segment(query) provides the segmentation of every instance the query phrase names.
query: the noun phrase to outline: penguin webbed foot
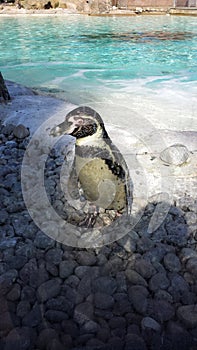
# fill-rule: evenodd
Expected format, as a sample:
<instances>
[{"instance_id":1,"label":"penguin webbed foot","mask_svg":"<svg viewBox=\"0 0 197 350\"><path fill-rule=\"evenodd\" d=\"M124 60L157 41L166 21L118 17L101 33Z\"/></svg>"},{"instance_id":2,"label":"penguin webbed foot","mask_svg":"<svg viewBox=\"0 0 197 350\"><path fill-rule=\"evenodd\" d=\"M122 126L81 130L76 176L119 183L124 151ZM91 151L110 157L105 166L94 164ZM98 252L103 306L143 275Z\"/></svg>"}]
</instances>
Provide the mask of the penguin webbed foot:
<instances>
[{"instance_id":1,"label":"penguin webbed foot","mask_svg":"<svg viewBox=\"0 0 197 350\"><path fill-rule=\"evenodd\" d=\"M94 227L94 226L96 222L96 220L99 214L99 208L97 206L93 205L91 207L90 205L89 211L86 215L85 217L79 224L80 227L84 227L84 226L88 228L90 228Z\"/></svg>"}]
</instances>

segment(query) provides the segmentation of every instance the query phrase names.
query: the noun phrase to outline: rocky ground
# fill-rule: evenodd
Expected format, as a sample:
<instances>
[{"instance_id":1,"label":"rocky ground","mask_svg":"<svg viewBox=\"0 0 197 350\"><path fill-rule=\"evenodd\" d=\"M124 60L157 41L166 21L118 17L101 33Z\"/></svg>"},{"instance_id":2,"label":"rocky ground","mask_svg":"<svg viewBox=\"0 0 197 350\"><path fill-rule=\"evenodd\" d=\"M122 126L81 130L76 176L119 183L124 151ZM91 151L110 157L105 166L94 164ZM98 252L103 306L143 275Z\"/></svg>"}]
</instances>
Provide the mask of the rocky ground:
<instances>
[{"instance_id":1,"label":"rocky ground","mask_svg":"<svg viewBox=\"0 0 197 350\"><path fill-rule=\"evenodd\" d=\"M197 201L190 196L177 199L171 207L165 220L157 230L151 233L146 229L157 202L148 203L141 221L125 238L97 249L82 249L70 247L59 243L45 235L34 223L27 210L23 198L20 179L21 165L25 150L29 141L28 130L9 125L0 127L0 150L1 154L0 167L0 333L0 350L7 350L45 350L61 350L65 349L80 350L149 350L197 350L197 234L196 227ZM60 165L54 155L53 164L49 160L47 174L55 174L56 166Z\"/></svg>"}]
</instances>

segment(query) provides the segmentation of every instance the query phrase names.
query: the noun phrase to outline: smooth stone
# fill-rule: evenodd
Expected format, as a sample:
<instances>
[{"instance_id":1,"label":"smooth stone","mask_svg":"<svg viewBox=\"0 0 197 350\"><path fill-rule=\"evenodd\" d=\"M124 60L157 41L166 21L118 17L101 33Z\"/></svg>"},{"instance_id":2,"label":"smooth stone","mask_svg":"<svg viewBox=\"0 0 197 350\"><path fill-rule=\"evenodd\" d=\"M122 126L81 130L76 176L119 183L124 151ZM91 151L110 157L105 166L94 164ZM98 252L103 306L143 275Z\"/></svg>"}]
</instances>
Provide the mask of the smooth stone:
<instances>
[{"instance_id":1,"label":"smooth stone","mask_svg":"<svg viewBox=\"0 0 197 350\"><path fill-rule=\"evenodd\" d=\"M41 307L38 305L34 305L31 311L25 315L22 321L22 324L25 326L30 327L34 327L38 326L41 322L42 320L42 316Z\"/></svg>"},{"instance_id":2,"label":"smooth stone","mask_svg":"<svg viewBox=\"0 0 197 350\"><path fill-rule=\"evenodd\" d=\"M149 282L149 286L150 290L155 292L156 291L160 289L167 289L169 287L170 283L170 282L165 273L159 272L152 276L152 277Z\"/></svg>"},{"instance_id":3,"label":"smooth stone","mask_svg":"<svg viewBox=\"0 0 197 350\"><path fill-rule=\"evenodd\" d=\"M164 264L167 270L169 270L171 272L179 272L181 269L181 264L179 258L173 253L169 253L164 256Z\"/></svg>"},{"instance_id":4,"label":"smooth stone","mask_svg":"<svg viewBox=\"0 0 197 350\"><path fill-rule=\"evenodd\" d=\"M133 270L127 268L125 272L125 275L129 282L133 284L145 286L145 287L147 286L147 282L146 281L139 273L134 270Z\"/></svg>"},{"instance_id":5,"label":"smooth stone","mask_svg":"<svg viewBox=\"0 0 197 350\"><path fill-rule=\"evenodd\" d=\"M197 305L195 304L191 304L193 305L188 305L180 306L177 310L177 315L180 320L184 323L186 327L191 328L197 327Z\"/></svg>"},{"instance_id":6,"label":"smooth stone","mask_svg":"<svg viewBox=\"0 0 197 350\"><path fill-rule=\"evenodd\" d=\"M86 322L93 319L94 310L92 304L88 302L84 302L84 303L79 304L75 307L74 314L74 319L79 325L83 325Z\"/></svg>"},{"instance_id":7,"label":"smooth stone","mask_svg":"<svg viewBox=\"0 0 197 350\"><path fill-rule=\"evenodd\" d=\"M188 160L190 153L187 148L187 147L181 144L175 144L167 148L160 153L160 159L166 163L174 165L180 165L184 163Z\"/></svg>"},{"instance_id":8,"label":"smooth stone","mask_svg":"<svg viewBox=\"0 0 197 350\"><path fill-rule=\"evenodd\" d=\"M64 260L60 262L59 267L59 274L60 278L63 278L64 279L70 276L73 272L76 266L76 262L71 260L70 261L66 260Z\"/></svg>"},{"instance_id":9,"label":"smooth stone","mask_svg":"<svg viewBox=\"0 0 197 350\"><path fill-rule=\"evenodd\" d=\"M155 270L155 269L151 263L151 262L148 261L143 259L139 259L141 260L137 260L135 264L135 269L143 278L148 279L154 275L156 271Z\"/></svg>"},{"instance_id":10,"label":"smooth stone","mask_svg":"<svg viewBox=\"0 0 197 350\"><path fill-rule=\"evenodd\" d=\"M56 331L52 328L47 328L40 331L37 342L38 347L40 350L44 350L48 347L46 346L51 343L53 339L58 339L58 335Z\"/></svg>"},{"instance_id":11,"label":"smooth stone","mask_svg":"<svg viewBox=\"0 0 197 350\"><path fill-rule=\"evenodd\" d=\"M161 331L161 327L159 323L157 321L150 317L144 317L142 320L141 324L142 328L142 329L146 330L147 329L151 329L157 332L160 332Z\"/></svg>"},{"instance_id":12,"label":"smooth stone","mask_svg":"<svg viewBox=\"0 0 197 350\"><path fill-rule=\"evenodd\" d=\"M16 350L29 350L33 349L34 344L36 339L36 334L34 330L28 327L18 327L10 331L6 338L6 344L4 348L4 350L13 350L13 348Z\"/></svg>"},{"instance_id":13,"label":"smooth stone","mask_svg":"<svg viewBox=\"0 0 197 350\"><path fill-rule=\"evenodd\" d=\"M96 308L103 310L108 310L112 308L114 304L114 298L112 296L105 293L97 292L94 296L94 303Z\"/></svg>"},{"instance_id":14,"label":"smooth stone","mask_svg":"<svg viewBox=\"0 0 197 350\"><path fill-rule=\"evenodd\" d=\"M68 314L62 311L58 310L48 310L45 312L45 316L47 320L53 323L58 323L68 319Z\"/></svg>"},{"instance_id":15,"label":"smooth stone","mask_svg":"<svg viewBox=\"0 0 197 350\"><path fill-rule=\"evenodd\" d=\"M148 303L148 298L147 300L148 294L148 290L143 286L137 285L129 288L129 299L131 302L134 308L137 312L141 314L145 314L147 309Z\"/></svg>"},{"instance_id":16,"label":"smooth stone","mask_svg":"<svg viewBox=\"0 0 197 350\"><path fill-rule=\"evenodd\" d=\"M111 295L115 292L117 288L117 284L115 279L112 277L103 276L95 279L92 283L92 287L94 292L98 292L105 293Z\"/></svg>"},{"instance_id":17,"label":"smooth stone","mask_svg":"<svg viewBox=\"0 0 197 350\"><path fill-rule=\"evenodd\" d=\"M173 318L175 313L174 307L171 304L164 300L149 300L148 307L148 312L147 316L154 318L157 322L162 323L163 323Z\"/></svg>"},{"instance_id":18,"label":"smooth stone","mask_svg":"<svg viewBox=\"0 0 197 350\"><path fill-rule=\"evenodd\" d=\"M13 131L13 135L17 138L19 139L23 139L29 136L30 134L29 129L24 126L25 125L19 124L18 126L14 127Z\"/></svg>"},{"instance_id":19,"label":"smooth stone","mask_svg":"<svg viewBox=\"0 0 197 350\"><path fill-rule=\"evenodd\" d=\"M61 280L58 278L54 278L50 280L41 284L38 288L37 291L37 298L42 302L44 302L51 298L55 297L60 293L61 287Z\"/></svg>"},{"instance_id":20,"label":"smooth stone","mask_svg":"<svg viewBox=\"0 0 197 350\"><path fill-rule=\"evenodd\" d=\"M80 265L89 266L95 265L97 260L95 254L91 252L82 251L78 253L76 257L76 260Z\"/></svg>"}]
</instances>

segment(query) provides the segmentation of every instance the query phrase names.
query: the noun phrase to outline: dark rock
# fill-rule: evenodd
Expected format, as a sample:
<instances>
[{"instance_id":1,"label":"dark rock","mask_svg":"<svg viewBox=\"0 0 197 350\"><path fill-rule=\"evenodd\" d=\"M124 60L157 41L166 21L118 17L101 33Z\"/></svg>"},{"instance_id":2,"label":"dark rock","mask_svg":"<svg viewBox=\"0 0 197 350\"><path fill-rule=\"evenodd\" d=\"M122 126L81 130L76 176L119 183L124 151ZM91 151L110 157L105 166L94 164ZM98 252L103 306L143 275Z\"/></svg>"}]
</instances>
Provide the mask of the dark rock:
<instances>
[{"instance_id":1,"label":"dark rock","mask_svg":"<svg viewBox=\"0 0 197 350\"><path fill-rule=\"evenodd\" d=\"M59 273L58 268L57 266L49 262L46 262L46 269L52 276L57 277Z\"/></svg>"},{"instance_id":2,"label":"dark rock","mask_svg":"<svg viewBox=\"0 0 197 350\"><path fill-rule=\"evenodd\" d=\"M169 287L170 283L169 279L167 278L165 273L162 273L160 272L156 274L150 279L149 286L150 290L152 291L156 291L160 289L167 289Z\"/></svg>"},{"instance_id":3,"label":"dark rock","mask_svg":"<svg viewBox=\"0 0 197 350\"><path fill-rule=\"evenodd\" d=\"M0 224L4 224L8 219L9 215L7 211L3 209L3 210L0 211Z\"/></svg>"},{"instance_id":4,"label":"dark rock","mask_svg":"<svg viewBox=\"0 0 197 350\"><path fill-rule=\"evenodd\" d=\"M135 334L128 334L125 339L125 345L124 350L134 350L132 349L139 350L147 350L146 344L145 343L143 339L139 336Z\"/></svg>"},{"instance_id":5,"label":"dark rock","mask_svg":"<svg viewBox=\"0 0 197 350\"><path fill-rule=\"evenodd\" d=\"M14 301L18 300L20 298L21 292L21 288L19 284L17 283L15 283L10 291L7 295L7 300Z\"/></svg>"},{"instance_id":6,"label":"dark rock","mask_svg":"<svg viewBox=\"0 0 197 350\"><path fill-rule=\"evenodd\" d=\"M32 328L30 327L35 327L39 325L41 323L42 319L42 314L41 309L39 305L34 305L31 311L23 317L22 323L23 325Z\"/></svg>"},{"instance_id":7,"label":"dark rock","mask_svg":"<svg viewBox=\"0 0 197 350\"><path fill-rule=\"evenodd\" d=\"M48 309L62 311L66 313L68 313L72 310L70 302L64 297L60 295L55 298L49 299L46 303L46 308Z\"/></svg>"},{"instance_id":8,"label":"dark rock","mask_svg":"<svg viewBox=\"0 0 197 350\"><path fill-rule=\"evenodd\" d=\"M119 350L125 349L124 348L124 341L118 337L114 336L112 338L111 336L108 342L109 347L111 347L108 349Z\"/></svg>"},{"instance_id":9,"label":"dark rock","mask_svg":"<svg viewBox=\"0 0 197 350\"><path fill-rule=\"evenodd\" d=\"M50 280L46 282L45 282L38 287L37 294L37 298L42 302L44 302L51 298L55 297L60 293L61 287L61 283L60 279L56 278L54 278Z\"/></svg>"},{"instance_id":10,"label":"dark rock","mask_svg":"<svg viewBox=\"0 0 197 350\"><path fill-rule=\"evenodd\" d=\"M171 319L174 317L175 312L174 308L171 304L164 300L149 300L148 305L147 311L147 315L153 318L160 323L162 323Z\"/></svg>"},{"instance_id":11,"label":"dark rock","mask_svg":"<svg viewBox=\"0 0 197 350\"><path fill-rule=\"evenodd\" d=\"M90 275L91 267L89 266L77 266L75 269L75 273L77 277L81 278L85 276L83 275L88 275L86 276Z\"/></svg>"},{"instance_id":12,"label":"dark rock","mask_svg":"<svg viewBox=\"0 0 197 350\"><path fill-rule=\"evenodd\" d=\"M152 330L157 331L155 332L159 332L161 331L161 327L159 323L157 321L150 317L144 317L142 320L141 324L142 328L142 329L147 330L151 329Z\"/></svg>"},{"instance_id":13,"label":"dark rock","mask_svg":"<svg viewBox=\"0 0 197 350\"><path fill-rule=\"evenodd\" d=\"M18 274L17 270L13 269L6 272L0 276L0 296L7 294L11 289L13 284L15 281L18 275Z\"/></svg>"},{"instance_id":14,"label":"dark rock","mask_svg":"<svg viewBox=\"0 0 197 350\"><path fill-rule=\"evenodd\" d=\"M148 279L154 275L156 271L155 270L152 264L148 261L141 259L140 259L136 261L135 265L135 269L143 278Z\"/></svg>"},{"instance_id":15,"label":"dark rock","mask_svg":"<svg viewBox=\"0 0 197 350\"><path fill-rule=\"evenodd\" d=\"M29 301L23 300L19 302L17 306L17 311L16 313L18 317L22 318L27 315L30 311L31 307Z\"/></svg>"},{"instance_id":16,"label":"dark rock","mask_svg":"<svg viewBox=\"0 0 197 350\"><path fill-rule=\"evenodd\" d=\"M11 330L14 328L13 320L10 312L7 311L1 314L0 315L0 334L5 334L5 335Z\"/></svg>"},{"instance_id":17,"label":"dark rock","mask_svg":"<svg viewBox=\"0 0 197 350\"><path fill-rule=\"evenodd\" d=\"M36 336L35 332L30 328L26 327L22 327L20 328L18 327L10 331L6 338L6 344L4 350L12 350L13 348L16 350L29 350L33 349Z\"/></svg>"},{"instance_id":18,"label":"dark rock","mask_svg":"<svg viewBox=\"0 0 197 350\"><path fill-rule=\"evenodd\" d=\"M87 297L91 292L91 283L92 285L91 278L88 276L84 276L81 280L78 286L78 289L77 290L80 295L84 297Z\"/></svg>"},{"instance_id":19,"label":"dark rock","mask_svg":"<svg viewBox=\"0 0 197 350\"><path fill-rule=\"evenodd\" d=\"M173 303L173 298L171 294L164 290L158 290L155 294L155 299L160 300L165 300L170 303Z\"/></svg>"},{"instance_id":20,"label":"dark rock","mask_svg":"<svg viewBox=\"0 0 197 350\"><path fill-rule=\"evenodd\" d=\"M32 272L29 279L29 285L34 288L35 288L39 287L42 283L46 282L49 278L49 276L44 266L40 266L37 270L33 271Z\"/></svg>"},{"instance_id":21,"label":"dark rock","mask_svg":"<svg viewBox=\"0 0 197 350\"><path fill-rule=\"evenodd\" d=\"M179 259L176 255L172 253L169 253L165 255L164 260L164 264L167 270L169 270L171 272L179 272L181 269L181 264Z\"/></svg>"},{"instance_id":22,"label":"dark rock","mask_svg":"<svg viewBox=\"0 0 197 350\"><path fill-rule=\"evenodd\" d=\"M111 295L116 291L117 285L116 281L115 279L111 277L103 276L104 277L99 277L95 279L92 283L92 287L94 292L106 293L107 294Z\"/></svg>"},{"instance_id":23,"label":"dark rock","mask_svg":"<svg viewBox=\"0 0 197 350\"><path fill-rule=\"evenodd\" d=\"M21 300L28 301L33 304L34 303L36 299L36 295L35 290L31 287L27 285L25 285L22 290L21 293Z\"/></svg>"},{"instance_id":24,"label":"dark rock","mask_svg":"<svg viewBox=\"0 0 197 350\"><path fill-rule=\"evenodd\" d=\"M45 315L46 319L52 323L58 323L68 319L68 314L66 312L55 310L49 310L45 312Z\"/></svg>"},{"instance_id":25,"label":"dark rock","mask_svg":"<svg viewBox=\"0 0 197 350\"><path fill-rule=\"evenodd\" d=\"M67 334L71 335L72 338L75 339L79 336L79 329L76 323L71 319L67 320L64 320L62 323L62 328L64 333Z\"/></svg>"},{"instance_id":26,"label":"dark rock","mask_svg":"<svg viewBox=\"0 0 197 350\"><path fill-rule=\"evenodd\" d=\"M177 310L177 315L179 319L183 322L186 327L191 328L197 327L197 305L195 304L191 304L193 305L188 305L180 306Z\"/></svg>"},{"instance_id":27,"label":"dark rock","mask_svg":"<svg viewBox=\"0 0 197 350\"><path fill-rule=\"evenodd\" d=\"M51 343L48 344L47 349L48 350L65 350L65 349L62 343L57 339L52 339Z\"/></svg>"},{"instance_id":28,"label":"dark rock","mask_svg":"<svg viewBox=\"0 0 197 350\"><path fill-rule=\"evenodd\" d=\"M191 258L197 258L197 251L194 250L190 248L183 248L181 251L180 257L181 257L182 262L185 262Z\"/></svg>"},{"instance_id":29,"label":"dark rock","mask_svg":"<svg viewBox=\"0 0 197 350\"><path fill-rule=\"evenodd\" d=\"M64 278L62 279L69 277L73 272L76 266L76 265L75 261L69 260L71 261L63 260L65 261L61 261L59 265L59 274L60 278Z\"/></svg>"},{"instance_id":30,"label":"dark rock","mask_svg":"<svg viewBox=\"0 0 197 350\"><path fill-rule=\"evenodd\" d=\"M36 237L34 241L34 243L37 248L44 249L48 249L54 247L55 243L55 241L42 232L40 231L38 231L36 235ZM51 263L50 260L49 262Z\"/></svg>"},{"instance_id":31,"label":"dark rock","mask_svg":"<svg viewBox=\"0 0 197 350\"><path fill-rule=\"evenodd\" d=\"M167 235L166 239L168 243L178 245L176 246L182 247L187 244L187 225L184 223L178 223L175 221L171 221L166 224Z\"/></svg>"},{"instance_id":32,"label":"dark rock","mask_svg":"<svg viewBox=\"0 0 197 350\"><path fill-rule=\"evenodd\" d=\"M131 302L135 310L141 314L145 314L147 309L148 301L147 299L148 293L147 289L145 287L138 285L137 285L129 288L129 299Z\"/></svg>"},{"instance_id":33,"label":"dark rock","mask_svg":"<svg viewBox=\"0 0 197 350\"><path fill-rule=\"evenodd\" d=\"M189 259L188 260L186 266L186 268L196 279L197 275L197 257L194 257Z\"/></svg>"},{"instance_id":34,"label":"dark rock","mask_svg":"<svg viewBox=\"0 0 197 350\"><path fill-rule=\"evenodd\" d=\"M0 241L0 249L2 250L11 248L16 246L17 242L17 238L13 237L14 238L10 238L6 237L7 238L1 238Z\"/></svg>"},{"instance_id":35,"label":"dark rock","mask_svg":"<svg viewBox=\"0 0 197 350\"><path fill-rule=\"evenodd\" d=\"M189 292L189 286L188 284L181 275L175 273L171 273L170 275L169 273L169 277L171 281L171 285L168 289L169 293L172 295L175 302L179 301L183 294Z\"/></svg>"},{"instance_id":36,"label":"dark rock","mask_svg":"<svg viewBox=\"0 0 197 350\"><path fill-rule=\"evenodd\" d=\"M61 261L62 259L63 251L59 248L53 248L51 249L50 249L46 252L45 257L46 261L47 261L54 264L54 265L58 265Z\"/></svg>"},{"instance_id":37,"label":"dark rock","mask_svg":"<svg viewBox=\"0 0 197 350\"><path fill-rule=\"evenodd\" d=\"M94 297L94 301L96 308L104 310L111 309L113 307L114 303L114 298L111 296L105 293L103 293L97 292L99 293L95 293Z\"/></svg>"},{"instance_id":38,"label":"dark rock","mask_svg":"<svg viewBox=\"0 0 197 350\"><path fill-rule=\"evenodd\" d=\"M125 328L126 326L126 321L124 317L114 317L109 321L109 325L111 329L120 328L118 329L122 328Z\"/></svg>"},{"instance_id":39,"label":"dark rock","mask_svg":"<svg viewBox=\"0 0 197 350\"><path fill-rule=\"evenodd\" d=\"M74 312L74 319L79 325L83 325L86 322L90 320L93 320L93 308L92 304L88 302L83 302L85 303L78 304L75 309Z\"/></svg>"},{"instance_id":40,"label":"dark rock","mask_svg":"<svg viewBox=\"0 0 197 350\"><path fill-rule=\"evenodd\" d=\"M31 275L33 272L37 272L37 262L35 258L34 258L30 260L29 260L20 271L20 276L21 280L25 283L28 283Z\"/></svg>"},{"instance_id":41,"label":"dark rock","mask_svg":"<svg viewBox=\"0 0 197 350\"><path fill-rule=\"evenodd\" d=\"M93 252L82 251L78 253L76 257L77 262L81 265L90 266L95 265L97 260L96 257Z\"/></svg>"},{"instance_id":42,"label":"dark rock","mask_svg":"<svg viewBox=\"0 0 197 350\"><path fill-rule=\"evenodd\" d=\"M51 328L46 328L48 329L43 329L40 333L38 337L37 343L39 350L44 350L46 349L48 344L52 344L51 343L53 339L58 339L58 335L56 331L55 330Z\"/></svg>"},{"instance_id":43,"label":"dark rock","mask_svg":"<svg viewBox=\"0 0 197 350\"><path fill-rule=\"evenodd\" d=\"M18 255L10 257L9 261L8 259L7 262L8 264L10 269L16 268L15 269L19 270L25 265L27 261L27 257L26 257L23 255Z\"/></svg>"},{"instance_id":44,"label":"dark rock","mask_svg":"<svg viewBox=\"0 0 197 350\"><path fill-rule=\"evenodd\" d=\"M125 275L130 283L132 284L145 286L145 287L147 286L147 282L146 281L139 273L134 270L127 268L125 272Z\"/></svg>"},{"instance_id":45,"label":"dark rock","mask_svg":"<svg viewBox=\"0 0 197 350\"><path fill-rule=\"evenodd\" d=\"M83 325L81 325L80 329L81 333L88 333L88 334L92 333L96 333L98 330L98 325L95 321L89 320L90 321L86 321Z\"/></svg>"},{"instance_id":46,"label":"dark rock","mask_svg":"<svg viewBox=\"0 0 197 350\"><path fill-rule=\"evenodd\" d=\"M194 345L194 350L195 348L195 346L191 336L188 331L184 328L178 323L172 322L174 321L169 321L166 332L164 338L165 340L165 337L169 339L172 345L172 349L175 350L180 350L178 349L185 350L192 349Z\"/></svg>"}]
</instances>

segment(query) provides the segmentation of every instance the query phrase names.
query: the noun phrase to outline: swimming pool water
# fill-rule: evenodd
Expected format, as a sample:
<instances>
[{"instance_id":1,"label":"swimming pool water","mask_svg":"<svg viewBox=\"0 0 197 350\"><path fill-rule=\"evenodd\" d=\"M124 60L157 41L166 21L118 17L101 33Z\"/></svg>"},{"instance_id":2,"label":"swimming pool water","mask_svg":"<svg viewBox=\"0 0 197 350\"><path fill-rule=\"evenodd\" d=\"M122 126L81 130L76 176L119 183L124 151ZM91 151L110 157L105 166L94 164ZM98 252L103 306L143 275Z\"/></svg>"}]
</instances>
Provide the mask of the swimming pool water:
<instances>
[{"instance_id":1,"label":"swimming pool water","mask_svg":"<svg viewBox=\"0 0 197 350\"><path fill-rule=\"evenodd\" d=\"M153 98L160 91L159 100L168 95L168 103L172 104L175 99L179 98L181 103L185 99L185 106L193 103L197 92L197 17L149 16L123 17L94 17L74 15L59 17L52 16L0 17L0 30L1 34L0 47L0 69L6 79L12 80L28 86L46 89L50 89L58 94L59 91L73 102L82 103L95 100L99 101L106 100L113 102L118 99L129 104L129 98L134 105L138 99ZM197 105L193 104L193 110ZM136 108L140 106L140 102Z\"/></svg>"}]
</instances>

